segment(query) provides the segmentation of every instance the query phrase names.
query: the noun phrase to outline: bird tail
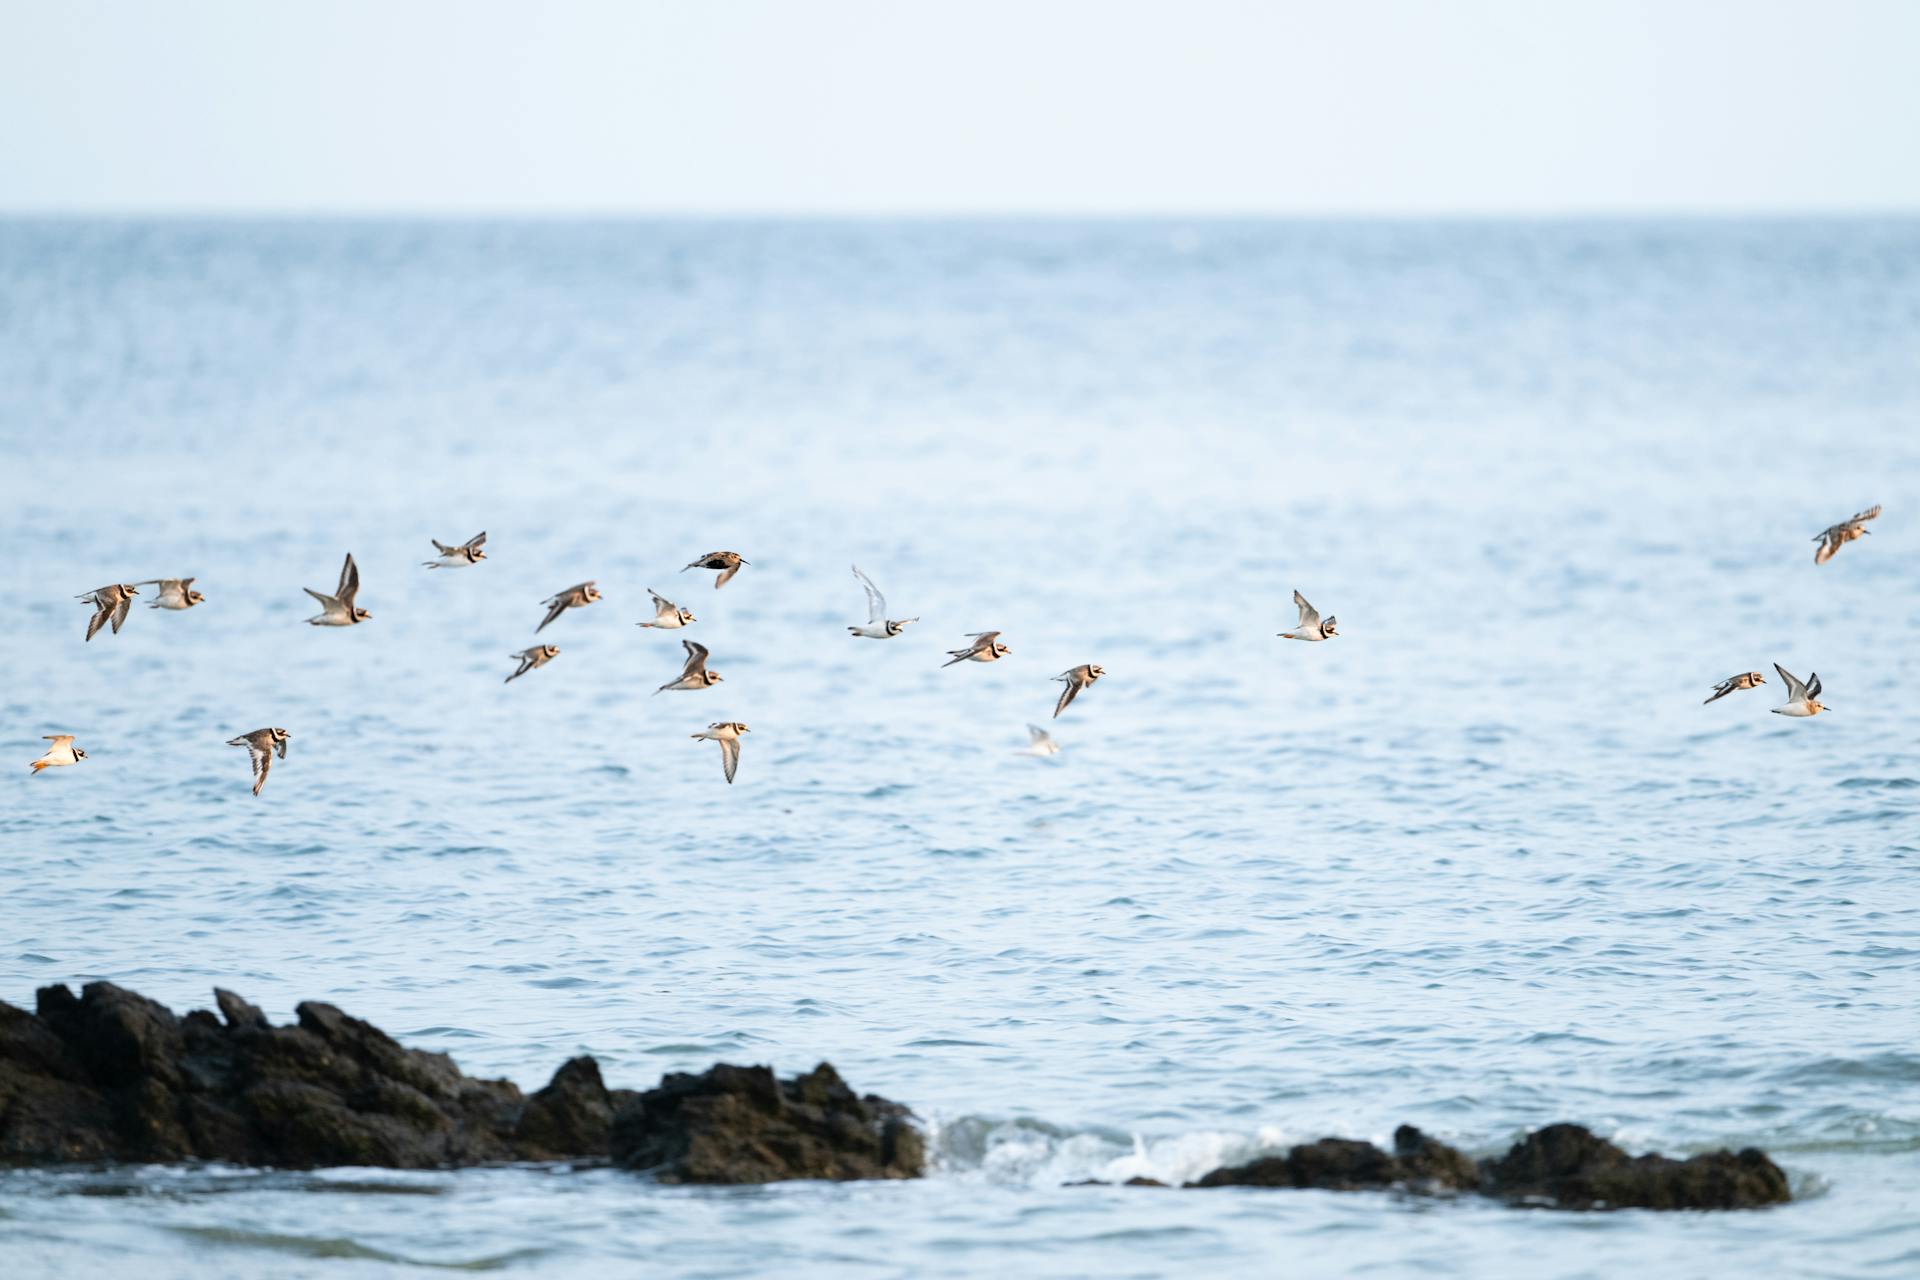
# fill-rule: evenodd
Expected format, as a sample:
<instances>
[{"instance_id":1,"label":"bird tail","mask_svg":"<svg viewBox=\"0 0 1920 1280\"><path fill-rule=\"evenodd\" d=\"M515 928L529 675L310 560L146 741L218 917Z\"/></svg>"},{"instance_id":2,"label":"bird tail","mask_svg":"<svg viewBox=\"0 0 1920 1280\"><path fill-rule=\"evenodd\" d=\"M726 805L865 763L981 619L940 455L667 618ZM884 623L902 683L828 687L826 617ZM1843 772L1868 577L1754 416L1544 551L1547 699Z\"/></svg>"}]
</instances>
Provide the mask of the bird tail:
<instances>
[{"instance_id":1,"label":"bird tail","mask_svg":"<svg viewBox=\"0 0 1920 1280\"><path fill-rule=\"evenodd\" d=\"M30 768L35 775L49 766L46 762L40 761L31 762Z\"/></svg>"}]
</instances>

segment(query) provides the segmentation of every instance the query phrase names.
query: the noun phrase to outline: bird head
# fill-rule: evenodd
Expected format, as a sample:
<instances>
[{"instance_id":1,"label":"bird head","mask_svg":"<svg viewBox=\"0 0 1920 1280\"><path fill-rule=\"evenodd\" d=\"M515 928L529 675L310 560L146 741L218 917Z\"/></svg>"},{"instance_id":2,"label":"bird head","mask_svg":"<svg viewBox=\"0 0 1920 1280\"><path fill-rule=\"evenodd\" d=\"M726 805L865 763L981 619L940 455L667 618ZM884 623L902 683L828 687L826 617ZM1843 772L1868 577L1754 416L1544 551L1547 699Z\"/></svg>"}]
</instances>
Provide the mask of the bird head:
<instances>
[{"instance_id":1,"label":"bird head","mask_svg":"<svg viewBox=\"0 0 1920 1280\"><path fill-rule=\"evenodd\" d=\"M1105 673L1104 668L1097 664L1089 664L1088 672L1090 681L1100 679Z\"/></svg>"},{"instance_id":2,"label":"bird head","mask_svg":"<svg viewBox=\"0 0 1920 1280\"><path fill-rule=\"evenodd\" d=\"M995 642L993 649L994 654L999 657L1009 656L1011 652L1010 647L1004 643L1000 642Z\"/></svg>"},{"instance_id":3,"label":"bird head","mask_svg":"<svg viewBox=\"0 0 1920 1280\"><path fill-rule=\"evenodd\" d=\"M722 682L722 677L717 671L711 670L704 672L706 686L710 686Z\"/></svg>"},{"instance_id":4,"label":"bird head","mask_svg":"<svg viewBox=\"0 0 1920 1280\"><path fill-rule=\"evenodd\" d=\"M86 751L77 747L73 747L73 754L76 760L84 759L88 758Z\"/></svg>"},{"instance_id":5,"label":"bird head","mask_svg":"<svg viewBox=\"0 0 1920 1280\"><path fill-rule=\"evenodd\" d=\"M356 606L353 610L353 617L356 622L370 620L371 616L370 612L364 608Z\"/></svg>"},{"instance_id":6,"label":"bird head","mask_svg":"<svg viewBox=\"0 0 1920 1280\"><path fill-rule=\"evenodd\" d=\"M680 623L683 626L692 624L697 621L696 617L686 607L680 607L677 612Z\"/></svg>"},{"instance_id":7,"label":"bird head","mask_svg":"<svg viewBox=\"0 0 1920 1280\"><path fill-rule=\"evenodd\" d=\"M542 647L542 651L545 657L549 659L559 654L560 648L556 645L549 644Z\"/></svg>"},{"instance_id":8,"label":"bird head","mask_svg":"<svg viewBox=\"0 0 1920 1280\"><path fill-rule=\"evenodd\" d=\"M599 601L602 597L595 586L590 584L586 586L584 593L584 599L590 602Z\"/></svg>"},{"instance_id":9,"label":"bird head","mask_svg":"<svg viewBox=\"0 0 1920 1280\"><path fill-rule=\"evenodd\" d=\"M203 603L205 598L202 593L196 590L189 590L186 594L186 599L189 607Z\"/></svg>"},{"instance_id":10,"label":"bird head","mask_svg":"<svg viewBox=\"0 0 1920 1280\"><path fill-rule=\"evenodd\" d=\"M139 594L138 587L132 584L121 584L120 590L127 595L131 596Z\"/></svg>"},{"instance_id":11,"label":"bird head","mask_svg":"<svg viewBox=\"0 0 1920 1280\"><path fill-rule=\"evenodd\" d=\"M487 555L483 548L473 548L471 551L471 558L476 561L486 559Z\"/></svg>"},{"instance_id":12,"label":"bird head","mask_svg":"<svg viewBox=\"0 0 1920 1280\"><path fill-rule=\"evenodd\" d=\"M1337 634L1337 618L1330 616L1324 620L1322 627L1323 634L1327 636L1333 636Z\"/></svg>"},{"instance_id":13,"label":"bird head","mask_svg":"<svg viewBox=\"0 0 1920 1280\"><path fill-rule=\"evenodd\" d=\"M736 734L744 734L750 731L744 723L738 722L734 722L732 726Z\"/></svg>"}]
</instances>

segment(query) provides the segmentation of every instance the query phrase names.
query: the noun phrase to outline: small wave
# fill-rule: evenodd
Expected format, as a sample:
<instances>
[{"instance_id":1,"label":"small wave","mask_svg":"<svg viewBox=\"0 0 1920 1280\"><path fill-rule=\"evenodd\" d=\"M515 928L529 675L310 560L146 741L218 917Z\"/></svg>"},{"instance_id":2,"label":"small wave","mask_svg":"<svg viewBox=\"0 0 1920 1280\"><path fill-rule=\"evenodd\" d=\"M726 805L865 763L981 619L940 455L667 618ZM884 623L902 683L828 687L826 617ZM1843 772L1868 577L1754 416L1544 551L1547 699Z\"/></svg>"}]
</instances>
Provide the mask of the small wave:
<instances>
[{"instance_id":1,"label":"small wave","mask_svg":"<svg viewBox=\"0 0 1920 1280\"><path fill-rule=\"evenodd\" d=\"M999 1184L1044 1187L1088 1180L1122 1182L1139 1176L1178 1186L1223 1165L1245 1161L1262 1152L1281 1149L1290 1141L1277 1130L1264 1129L1255 1134L1220 1131L1202 1131L1153 1137L1104 1128L1067 1129L1029 1118L1009 1119L971 1115L929 1123L929 1141L934 1173L981 1178Z\"/></svg>"},{"instance_id":2,"label":"small wave","mask_svg":"<svg viewBox=\"0 0 1920 1280\"><path fill-rule=\"evenodd\" d=\"M305 1236L220 1227L175 1226L168 1228L180 1235L211 1245L258 1249L307 1258L364 1260L457 1271L488 1271L497 1270L544 1255L548 1249L529 1247L464 1261L439 1261L414 1258L365 1245L346 1237Z\"/></svg>"}]
</instances>

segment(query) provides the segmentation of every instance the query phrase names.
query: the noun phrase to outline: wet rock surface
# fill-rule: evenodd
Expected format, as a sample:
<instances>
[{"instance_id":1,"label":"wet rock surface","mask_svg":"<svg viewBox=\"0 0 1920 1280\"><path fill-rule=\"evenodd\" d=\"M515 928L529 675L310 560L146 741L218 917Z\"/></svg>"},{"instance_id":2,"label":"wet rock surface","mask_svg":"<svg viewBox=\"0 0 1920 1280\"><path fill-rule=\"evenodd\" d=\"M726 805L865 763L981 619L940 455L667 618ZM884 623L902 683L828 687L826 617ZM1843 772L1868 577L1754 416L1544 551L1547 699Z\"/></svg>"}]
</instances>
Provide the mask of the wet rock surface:
<instances>
[{"instance_id":1,"label":"wet rock surface","mask_svg":"<svg viewBox=\"0 0 1920 1280\"><path fill-rule=\"evenodd\" d=\"M1398 1189L1430 1194L1477 1192L1518 1205L1570 1209L1734 1209L1785 1203L1791 1198L1786 1175L1762 1152L1750 1148L1737 1153L1722 1150L1679 1160L1656 1154L1635 1157L1578 1125L1556 1124L1529 1134L1502 1157L1479 1162L1407 1125L1397 1130L1392 1154L1365 1142L1330 1137L1243 1164L1214 1170L1188 1186L1199 1188L1233 1186L1339 1190Z\"/></svg>"},{"instance_id":2,"label":"wet rock surface","mask_svg":"<svg viewBox=\"0 0 1920 1280\"><path fill-rule=\"evenodd\" d=\"M669 1073L658 1088L645 1092L613 1119L612 1154L622 1167L649 1172L662 1181L698 1183L757 1183L797 1177L820 1179L884 1179L919 1177L925 1162L924 1141L906 1108L873 1095L856 1096L830 1065L823 1063L807 1074L782 1082L766 1067L717 1066L699 1074Z\"/></svg>"},{"instance_id":3,"label":"wet rock surface","mask_svg":"<svg viewBox=\"0 0 1920 1280\"><path fill-rule=\"evenodd\" d=\"M629 1134L631 1148L658 1156L661 1174L688 1181L768 1181L787 1178L916 1177L924 1164L923 1142L906 1108L873 1096L857 1097L826 1064L794 1080L778 1081L768 1068L717 1067L699 1077L670 1076L647 1094L606 1088L594 1058L578 1057L563 1064L546 1087L527 1097L511 1082L467 1078L447 1055L405 1048L375 1027L325 1003L302 1003L294 1026L272 1026L258 1008L231 992L215 991L219 1015L199 1010L180 1017L158 1003L110 983L96 982L76 996L64 985L40 989L33 1013L0 1002L0 1164L215 1161L286 1168L358 1165L400 1168L443 1168L516 1161L605 1160L613 1153L613 1134Z\"/></svg>"}]
</instances>

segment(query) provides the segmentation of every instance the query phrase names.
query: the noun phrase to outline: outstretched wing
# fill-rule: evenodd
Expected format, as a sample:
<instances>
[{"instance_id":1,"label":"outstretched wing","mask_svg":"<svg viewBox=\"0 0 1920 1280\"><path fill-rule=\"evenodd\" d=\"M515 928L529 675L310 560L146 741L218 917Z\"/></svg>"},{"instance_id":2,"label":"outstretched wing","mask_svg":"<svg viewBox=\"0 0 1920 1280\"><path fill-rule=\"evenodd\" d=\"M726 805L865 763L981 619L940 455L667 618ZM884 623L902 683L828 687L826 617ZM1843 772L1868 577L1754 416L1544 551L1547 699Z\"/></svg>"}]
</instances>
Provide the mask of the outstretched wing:
<instances>
[{"instance_id":1,"label":"outstretched wing","mask_svg":"<svg viewBox=\"0 0 1920 1280\"><path fill-rule=\"evenodd\" d=\"M1847 522L1849 526L1857 526L1878 517L1882 509L1880 503L1856 514Z\"/></svg>"},{"instance_id":2,"label":"outstretched wing","mask_svg":"<svg viewBox=\"0 0 1920 1280\"><path fill-rule=\"evenodd\" d=\"M744 561L737 560L719 574L715 581L716 590L722 587L736 575Z\"/></svg>"},{"instance_id":3,"label":"outstretched wing","mask_svg":"<svg viewBox=\"0 0 1920 1280\"><path fill-rule=\"evenodd\" d=\"M128 615L133 599L131 595L123 594L118 603L113 609L112 620L112 630L116 635L122 624Z\"/></svg>"},{"instance_id":4,"label":"outstretched wing","mask_svg":"<svg viewBox=\"0 0 1920 1280\"><path fill-rule=\"evenodd\" d=\"M719 739L723 755L723 764L726 780L729 784L733 783L739 760L741 747L737 737Z\"/></svg>"},{"instance_id":5,"label":"outstretched wing","mask_svg":"<svg viewBox=\"0 0 1920 1280\"><path fill-rule=\"evenodd\" d=\"M545 602L550 606L549 611L536 629L536 635L569 607L569 599L570 593L562 593Z\"/></svg>"},{"instance_id":6,"label":"outstretched wing","mask_svg":"<svg viewBox=\"0 0 1920 1280\"><path fill-rule=\"evenodd\" d=\"M886 606L884 597L870 579L855 565L851 570L863 587L867 598L870 624L884 623Z\"/></svg>"},{"instance_id":7,"label":"outstretched wing","mask_svg":"<svg viewBox=\"0 0 1920 1280\"><path fill-rule=\"evenodd\" d=\"M1030 746L1050 741L1050 735L1047 730L1041 727L1029 724L1027 727L1030 735Z\"/></svg>"},{"instance_id":8,"label":"outstretched wing","mask_svg":"<svg viewBox=\"0 0 1920 1280\"><path fill-rule=\"evenodd\" d=\"M1320 615L1301 594L1297 589L1293 593L1293 600L1299 610L1299 620L1296 629L1304 629L1317 625L1320 620Z\"/></svg>"},{"instance_id":9,"label":"outstretched wing","mask_svg":"<svg viewBox=\"0 0 1920 1280\"><path fill-rule=\"evenodd\" d=\"M1065 687L1058 701L1053 715L1056 719L1061 713L1074 699L1082 686L1080 682L1073 678L1074 673L1070 672L1066 676L1060 678L1065 680Z\"/></svg>"},{"instance_id":10,"label":"outstretched wing","mask_svg":"<svg viewBox=\"0 0 1920 1280\"><path fill-rule=\"evenodd\" d=\"M270 745L259 740L258 735L249 735L246 741L255 778L252 793L257 796L263 787L270 770L273 752Z\"/></svg>"},{"instance_id":11,"label":"outstretched wing","mask_svg":"<svg viewBox=\"0 0 1920 1280\"><path fill-rule=\"evenodd\" d=\"M1738 677L1734 677L1724 680L1716 685L1714 693L1704 701L1703 705L1707 704L1726 696L1734 690L1738 683Z\"/></svg>"},{"instance_id":12,"label":"outstretched wing","mask_svg":"<svg viewBox=\"0 0 1920 1280\"><path fill-rule=\"evenodd\" d=\"M344 561L339 585L336 595L342 605L349 611L353 610L355 597L360 586L359 573L352 554L348 553Z\"/></svg>"},{"instance_id":13,"label":"outstretched wing","mask_svg":"<svg viewBox=\"0 0 1920 1280\"><path fill-rule=\"evenodd\" d=\"M1786 684L1789 702L1805 699L1807 695L1807 686L1797 678L1787 671L1776 662L1773 666Z\"/></svg>"},{"instance_id":14,"label":"outstretched wing","mask_svg":"<svg viewBox=\"0 0 1920 1280\"><path fill-rule=\"evenodd\" d=\"M111 612L109 608L96 605L96 610L89 620L85 640L90 641L108 620Z\"/></svg>"},{"instance_id":15,"label":"outstretched wing","mask_svg":"<svg viewBox=\"0 0 1920 1280\"><path fill-rule=\"evenodd\" d=\"M487 537L486 531L483 531L464 544L463 550L477 550L485 544Z\"/></svg>"},{"instance_id":16,"label":"outstretched wing","mask_svg":"<svg viewBox=\"0 0 1920 1280\"><path fill-rule=\"evenodd\" d=\"M43 735L43 739L55 744L56 749L62 745L71 744L74 740L74 735Z\"/></svg>"},{"instance_id":17,"label":"outstretched wing","mask_svg":"<svg viewBox=\"0 0 1920 1280\"><path fill-rule=\"evenodd\" d=\"M691 640L683 640L682 642L688 656L682 675L682 679L697 674L704 670L709 654L708 647Z\"/></svg>"},{"instance_id":18,"label":"outstretched wing","mask_svg":"<svg viewBox=\"0 0 1920 1280\"><path fill-rule=\"evenodd\" d=\"M1810 673L1809 681L1806 687L1806 693L1809 699L1817 699L1822 691L1822 684L1817 673Z\"/></svg>"}]
</instances>

